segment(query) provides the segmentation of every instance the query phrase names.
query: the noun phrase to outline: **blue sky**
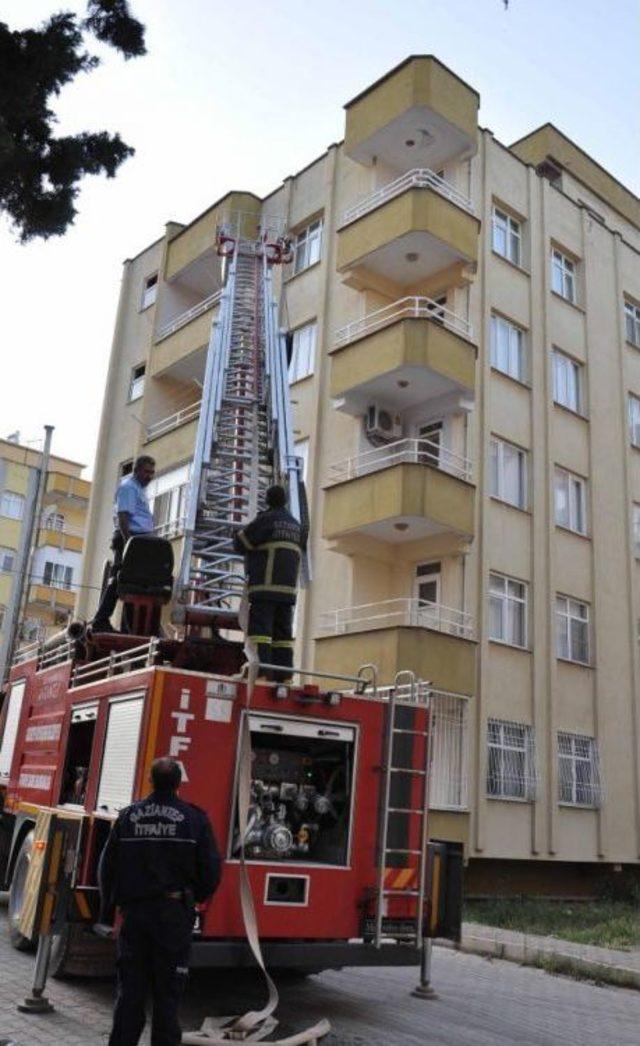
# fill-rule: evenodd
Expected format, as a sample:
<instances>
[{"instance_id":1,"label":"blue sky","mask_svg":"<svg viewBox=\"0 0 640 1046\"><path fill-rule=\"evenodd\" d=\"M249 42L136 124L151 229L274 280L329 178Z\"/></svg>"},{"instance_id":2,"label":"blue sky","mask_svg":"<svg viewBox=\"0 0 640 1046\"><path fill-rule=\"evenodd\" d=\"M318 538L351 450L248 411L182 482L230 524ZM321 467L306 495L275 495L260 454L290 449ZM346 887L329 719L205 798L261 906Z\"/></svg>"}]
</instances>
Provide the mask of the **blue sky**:
<instances>
[{"instance_id":1,"label":"blue sky","mask_svg":"<svg viewBox=\"0 0 640 1046\"><path fill-rule=\"evenodd\" d=\"M2 377L0 384L0 436L19 429L24 440L38 440L45 422L55 424L54 451L92 464L123 259L159 237L167 220L189 221L230 188L244 188L264 195L343 136L343 104L411 53L434 53L481 93L480 122L507 144L549 119L627 186L640 195L640 0L510 0L507 11L502 0L326 0L321 3L289 0L132 0L133 11L147 26L148 56L126 63L108 49L94 48L105 59L101 68L64 89L56 104L60 133L98 129L118 130L137 151L112 182L98 177L84 181L75 227L62 239L20 247L7 225L0 222L0 270L3 274ZM59 8L83 10L83 3L24 0L0 4L0 18L16 28L37 23Z\"/></svg>"}]
</instances>

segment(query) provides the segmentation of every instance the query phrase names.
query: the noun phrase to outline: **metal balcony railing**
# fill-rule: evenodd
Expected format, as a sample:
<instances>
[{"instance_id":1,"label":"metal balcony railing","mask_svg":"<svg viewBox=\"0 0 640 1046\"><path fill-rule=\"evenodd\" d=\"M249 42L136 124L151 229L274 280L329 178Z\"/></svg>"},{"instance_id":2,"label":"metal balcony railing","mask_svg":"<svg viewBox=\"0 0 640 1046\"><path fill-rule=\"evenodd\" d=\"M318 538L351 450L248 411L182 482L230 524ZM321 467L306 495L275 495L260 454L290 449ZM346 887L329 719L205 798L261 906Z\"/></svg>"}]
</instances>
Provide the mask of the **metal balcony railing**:
<instances>
[{"instance_id":1,"label":"metal balcony railing","mask_svg":"<svg viewBox=\"0 0 640 1046\"><path fill-rule=\"evenodd\" d=\"M153 423L146 428L146 441L148 442L166 434L171 431L198 418L200 413L201 405L201 400L200 400L180 410Z\"/></svg>"},{"instance_id":2,"label":"metal balcony railing","mask_svg":"<svg viewBox=\"0 0 640 1046\"><path fill-rule=\"evenodd\" d=\"M156 525L152 531L156 536L170 540L182 536L184 532L186 521L186 516L182 516L166 521L166 522Z\"/></svg>"},{"instance_id":3,"label":"metal balcony railing","mask_svg":"<svg viewBox=\"0 0 640 1046\"><path fill-rule=\"evenodd\" d=\"M472 638L474 629L473 618L467 612L440 604L414 598L398 598L384 601L359 605L323 612L320 617L322 634L326 636L360 632L374 629L405 626L429 629L465 638Z\"/></svg>"},{"instance_id":4,"label":"metal balcony railing","mask_svg":"<svg viewBox=\"0 0 640 1046\"><path fill-rule=\"evenodd\" d=\"M448 473L468 482L472 480L472 464L469 459L432 440L420 438L406 438L345 459L329 466L329 484L331 485L360 477L402 463L414 463L427 465Z\"/></svg>"},{"instance_id":5,"label":"metal balcony railing","mask_svg":"<svg viewBox=\"0 0 640 1046\"><path fill-rule=\"evenodd\" d=\"M428 297L405 297L365 315L365 316L342 327L334 333L334 347L342 347L359 338L375 332L403 319L410 318L418 318L430 320L471 341L473 334L471 324L456 313Z\"/></svg>"},{"instance_id":6,"label":"metal balcony railing","mask_svg":"<svg viewBox=\"0 0 640 1046\"><path fill-rule=\"evenodd\" d=\"M199 316L219 303L222 295L222 290L218 290L184 312L180 314L172 320L158 329L155 334L155 342L157 343L169 336Z\"/></svg>"},{"instance_id":7,"label":"metal balcony railing","mask_svg":"<svg viewBox=\"0 0 640 1046\"><path fill-rule=\"evenodd\" d=\"M469 213L474 214L473 206L469 198L465 196L449 183L429 169L415 169L406 173L372 193L344 212L342 226L347 225L409 189L416 188L425 188L432 189L448 200Z\"/></svg>"}]
</instances>

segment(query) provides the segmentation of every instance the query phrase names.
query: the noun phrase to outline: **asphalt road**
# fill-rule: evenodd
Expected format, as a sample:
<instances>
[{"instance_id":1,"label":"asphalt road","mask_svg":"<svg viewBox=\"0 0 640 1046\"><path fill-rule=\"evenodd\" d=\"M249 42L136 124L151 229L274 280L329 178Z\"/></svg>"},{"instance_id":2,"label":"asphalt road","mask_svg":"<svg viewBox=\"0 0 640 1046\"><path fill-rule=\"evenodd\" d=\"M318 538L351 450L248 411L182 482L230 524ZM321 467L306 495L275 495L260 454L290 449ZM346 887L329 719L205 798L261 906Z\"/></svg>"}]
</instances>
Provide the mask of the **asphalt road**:
<instances>
[{"instance_id":1,"label":"asphalt road","mask_svg":"<svg viewBox=\"0 0 640 1046\"><path fill-rule=\"evenodd\" d=\"M412 970L383 968L330 972L301 981L285 981L281 986L281 1016L283 1033L305 1026L326 1015L333 1029L324 1046L552 1046L637 1046L640 1042L640 993L551 976L541 971L446 950L434 950L433 983L438 993L437 1000L423 1001L409 995L417 978ZM91 1046L107 1042L114 985L107 981L50 982L47 990L57 1012L43 1017L18 1014L15 1005L28 989L33 970L33 958L14 952L7 943L5 913L0 912L0 1040L9 1039L18 1046ZM197 972L193 975L182 1011L184 1029L198 1029L207 1015L230 1014L261 1003L261 981L245 973ZM141 1042L149 1043L148 1030Z\"/></svg>"}]
</instances>

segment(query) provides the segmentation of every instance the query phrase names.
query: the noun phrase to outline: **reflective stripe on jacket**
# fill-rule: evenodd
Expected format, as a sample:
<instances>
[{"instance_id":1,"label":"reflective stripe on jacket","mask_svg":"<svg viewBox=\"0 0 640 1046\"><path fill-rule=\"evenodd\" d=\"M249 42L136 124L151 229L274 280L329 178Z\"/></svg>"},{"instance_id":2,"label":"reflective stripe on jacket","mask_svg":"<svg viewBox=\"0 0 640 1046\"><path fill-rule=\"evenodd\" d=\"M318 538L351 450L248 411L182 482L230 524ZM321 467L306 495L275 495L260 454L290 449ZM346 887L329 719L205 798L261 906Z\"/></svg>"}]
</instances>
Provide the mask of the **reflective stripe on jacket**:
<instances>
[{"instance_id":1,"label":"reflective stripe on jacket","mask_svg":"<svg viewBox=\"0 0 640 1046\"><path fill-rule=\"evenodd\" d=\"M292 603L296 600L301 553L306 543L306 537L300 524L285 508L267 510L258 514L255 519L236 533L234 540L236 551L244 554L249 596L251 600L285 602Z\"/></svg>"}]
</instances>

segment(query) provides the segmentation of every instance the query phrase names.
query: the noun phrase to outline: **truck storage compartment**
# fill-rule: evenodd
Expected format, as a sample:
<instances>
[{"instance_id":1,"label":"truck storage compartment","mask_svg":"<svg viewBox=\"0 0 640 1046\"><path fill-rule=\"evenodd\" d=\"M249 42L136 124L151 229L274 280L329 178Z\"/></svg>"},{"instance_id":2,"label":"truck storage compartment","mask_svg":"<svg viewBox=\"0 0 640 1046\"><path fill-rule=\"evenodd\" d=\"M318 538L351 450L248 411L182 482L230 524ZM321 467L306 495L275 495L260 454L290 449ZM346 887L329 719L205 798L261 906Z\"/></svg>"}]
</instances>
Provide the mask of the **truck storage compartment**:
<instances>
[{"instance_id":1,"label":"truck storage compartment","mask_svg":"<svg viewBox=\"0 0 640 1046\"><path fill-rule=\"evenodd\" d=\"M287 717L249 714L252 756L252 786L248 829L245 842L245 856L250 860L316 863L345 866L348 862L352 814L352 796L357 728L332 722L302 721ZM238 857L240 849L236 810L231 857Z\"/></svg>"}]
</instances>

